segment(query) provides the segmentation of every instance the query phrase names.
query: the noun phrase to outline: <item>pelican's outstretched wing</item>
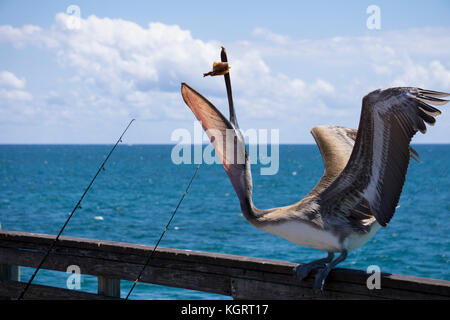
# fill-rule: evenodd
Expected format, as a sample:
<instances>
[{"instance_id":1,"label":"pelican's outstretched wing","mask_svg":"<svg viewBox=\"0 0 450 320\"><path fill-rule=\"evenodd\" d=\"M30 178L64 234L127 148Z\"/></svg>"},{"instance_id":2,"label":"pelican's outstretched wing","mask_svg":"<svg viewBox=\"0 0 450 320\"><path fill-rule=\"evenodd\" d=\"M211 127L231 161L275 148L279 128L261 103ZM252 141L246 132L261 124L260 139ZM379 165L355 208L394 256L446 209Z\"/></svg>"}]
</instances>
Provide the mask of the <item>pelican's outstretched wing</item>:
<instances>
[{"instance_id":1,"label":"pelican's outstretched wing","mask_svg":"<svg viewBox=\"0 0 450 320\"><path fill-rule=\"evenodd\" d=\"M392 217L400 197L411 154L409 145L412 137L417 131L426 132L425 122L431 125L435 123L435 116L439 115L441 111L430 105L443 105L449 101L440 98L450 94L416 88L409 88L405 87L374 91L363 98L360 122L354 147L349 160L341 174L320 195L321 209L328 213L339 212L350 216L355 208L362 203L366 203L380 225L386 226Z\"/></svg>"},{"instance_id":2,"label":"pelican's outstretched wing","mask_svg":"<svg viewBox=\"0 0 450 320\"><path fill-rule=\"evenodd\" d=\"M316 126L311 129L311 132L318 146L321 153L325 168L324 173L320 180L307 196L317 196L329 186L341 173L346 166L348 162L352 152L357 134L357 130L339 126L324 125L320 126ZM363 198L361 202L354 206L353 210L349 210L348 215L357 220L363 220L373 216L368 207L367 203Z\"/></svg>"},{"instance_id":3,"label":"pelican's outstretched wing","mask_svg":"<svg viewBox=\"0 0 450 320\"><path fill-rule=\"evenodd\" d=\"M240 131L234 127L232 123L226 119L216 107L198 92L185 83L182 83L181 90L182 96L185 102L192 111L196 117L201 123L209 138L217 154L220 159L241 203L246 200L247 188L251 188L251 179L250 170L246 170L245 166L249 166L244 139Z\"/></svg>"},{"instance_id":4,"label":"pelican's outstretched wing","mask_svg":"<svg viewBox=\"0 0 450 320\"><path fill-rule=\"evenodd\" d=\"M318 184L313 188L312 193L318 193L327 187L340 174L347 164L354 146L357 130L338 126L323 125L321 126L316 126L311 129L311 132L319 148L324 164L324 173Z\"/></svg>"}]
</instances>

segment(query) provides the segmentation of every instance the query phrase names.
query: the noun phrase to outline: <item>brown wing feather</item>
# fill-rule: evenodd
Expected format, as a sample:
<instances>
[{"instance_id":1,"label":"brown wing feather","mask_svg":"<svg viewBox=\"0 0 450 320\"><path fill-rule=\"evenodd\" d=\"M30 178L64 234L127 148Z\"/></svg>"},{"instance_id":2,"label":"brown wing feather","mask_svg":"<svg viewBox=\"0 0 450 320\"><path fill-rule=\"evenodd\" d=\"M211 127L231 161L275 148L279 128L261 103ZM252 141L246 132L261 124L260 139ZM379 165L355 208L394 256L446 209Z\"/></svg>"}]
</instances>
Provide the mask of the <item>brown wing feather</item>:
<instances>
[{"instance_id":1,"label":"brown wing feather","mask_svg":"<svg viewBox=\"0 0 450 320\"><path fill-rule=\"evenodd\" d=\"M356 130L338 126L323 125L321 126L316 126L311 129L311 132L320 150L324 166L324 173L322 177L315 187L312 190L310 194L317 194L330 185L342 171L345 167L350 157L353 148L356 135Z\"/></svg>"},{"instance_id":2,"label":"brown wing feather","mask_svg":"<svg viewBox=\"0 0 450 320\"><path fill-rule=\"evenodd\" d=\"M348 162L352 152L357 134L358 130L339 126L316 126L311 129L312 134L315 139L321 153L325 168L323 176L317 184L312 190L309 195L317 195L328 187L341 173L346 166ZM364 199L356 205L354 209L347 212L347 215L357 220L364 220L373 217L367 203Z\"/></svg>"},{"instance_id":3,"label":"brown wing feather","mask_svg":"<svg viewBox=\"0 0 450 320\"><path fill-rule=\"evenodd\" d=\"M354 148L347 165L340 175L320 196L322 209L329 212L342 212L348 215L363 201L367 201L369 207L380 225L386 226L394 214L403 186L411 154L414 154L409 145L412 137L417 131L426 132L425 122L433 125L435 121L434 117L441 112L428 104L441 105L447 101L438 98L446 95L443 93L415 88L393 88L384 90L378 90L364 96L360 122Z\"/></svg>"}]
</instances>

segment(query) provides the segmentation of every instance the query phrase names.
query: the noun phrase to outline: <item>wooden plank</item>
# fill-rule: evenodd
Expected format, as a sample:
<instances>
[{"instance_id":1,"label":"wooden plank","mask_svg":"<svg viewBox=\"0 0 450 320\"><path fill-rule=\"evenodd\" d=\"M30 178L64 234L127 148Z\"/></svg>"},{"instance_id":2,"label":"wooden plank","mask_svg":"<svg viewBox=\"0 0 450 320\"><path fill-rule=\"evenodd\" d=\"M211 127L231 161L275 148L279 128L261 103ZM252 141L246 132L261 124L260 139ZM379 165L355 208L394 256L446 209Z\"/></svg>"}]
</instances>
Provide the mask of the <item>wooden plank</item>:
<instances>
[{"instance_id":1,"label":"wooden plank","mask_svg":"<svg viewBox=\"0 0 450 320\"><path fill-rule=\"evenodd\" d=\"M230 294L228 278L202 272L198 272L167 267L155 267L149 266L143 274L140 281L144 282L210 292L228 295ZM61 271L65 271L68 265L75 264L80 267L82 273L96 276L101 275L112 278L134 281L142 268L144 261L144 256L140 264L98 258L63 255L51 253L43 264L42 268L47 269ZM21 265L29 267L36 267L40 261L43 253L32 251L26 251L8 248L4 248L0 250L0 261L14 261Z\"/></svg>"},{"instance_id":2,"label":"wooden plank","mask_svg":"<svg viewBox=\"0 0 450 320\"><path fill-rule=\"evenodd\" d=\"M276 283L290 286L294 285L301 289L310 289L314 279L310 278L302 282L295 279L290 275L272 273L242 269L175 261L173 260L153 259L140 281L145 282L217 293L231 295L230 284L231 278L240 278L263 281L269 283ZM127 280L133 280L142 267L144 260L141 256L141 263L128 263L124 261L95 258L84 256L74 256L69 258L69 254L66 252L62 255L55 253L50 254L48 261L44 264L44 268L62 271L66 270L68 264L76 264L80 267L83 273L95 275L99 273L106 274L110 277L121 278ZM374 298L383 298L388 296L394 299L404 298L431 299L442 298L442 297L400 290L391 290L387 288L371 291L362 285L343 282L331 281L326 284L326 292L334 295L326 295L321 298L326 298L340 294L344 297L357 299L367 296ZM40 260L41 253L18 251L20 252L6 254L15 258L17 263L35 266ZM2 256L5 251L0 249L0 261Z\"/></svg>"},{"instance_id":3,"label":"wooden plank","mask_svg":"<svg viewBox=\"0 0 450 320\"><path fill-rule=\"evenodd\" d=\"M27 300L105 300L116 299L114 298L96 294L79 291L60 288L42 285L32 284L23 298ZM0 280L0 296L14 298L19 297L25 286L25 283L5 280Z\"/></svg>"},{"instance_id":4,"label":"wooden plank","mask_svg":"<svg viewBox=\"0 0 450 320\"><path fill-rule=\"evenodd\" d=\"M441 280L385 274L381 278L382 290L368 290L366 286L367 274L362 271L347 269L337 269L332 271L326 284L325 296L317 296L310 290L313 282L312 276L301 282L293 278L292 271L297 264L290 262L186 250L159 248L141 280L146 282L229 295L233 295L237 298L255 297L251 294L257 294L282 298L281 292L291 298L312 298L335 299L340 297L346 299L385 299L450 299L450 282ZM73 264L80 266L82 273L127 280L134 280L153 247L123 243L66 237L62 237L54 251L50 255L43 267L54 270L65 271L68 265ZM50 236L8 231L0 231L0 262L4 262L35 267L54 237ZM271 286L277 290L269 290Z\"/></svg>"},{"instance_id":5,"label":"wooden plank","mask_svg":"<svg viewBox=\"0 0 450 320\"><path fill-rule=\"evenodd\" d=\"M294 263L283 261L233 255L217 253L159 247L155 253L155 257L166 258L171 258L176 257L177 260L192 261L194 260L200 262L216 264L220 262L222 265L230 267L236 266L263 271L272 271L273 268L279 269L284 264L290 272ZM61 236L58 242L58 247L64 247L90 249L105 252L118 253L147 256L149 250L153 251L153 246L98 240ZM0 231L0 241L5 240L11 242L13 246L17 246L15 243L22 245L29 243L30 247L41 248L46 245L50 245L54 238L54 236L42 234L28 233L13 231Z\"/></svg>"},{"instance_id":6,"label":"wooden plank","mask_svg":"<svg viewBox=\"0 0 450 320\"><path fill-rule=\"evenodd\" d=\"M244 269L243 271L244 271L244 273L249 271ZM292 280L290 277L289 279L290 283ZM158 259L154 260L157 261L158 261ZM328 282L327 285L329 284ZM366 291L368 291L367 289ZM65 266L64 267L65 269ZM292 269L291 268L291 270L292 270ZM163 284L164 284L164 283L163 282Z\"/></svg>"},{"instance_id":7,"label":"wooden plank","mask_svg":"<svg viewBox=\"0 0 450 320\"><path fill-rule=\"evenodd\" d=\"M246 279L232 279L232 298L238 300L286 300L343 300L341 299L348 300L356 299L360 300L375 299L380 299L379 297L364 295L350 294L328 290L321 293L317 293L309 287L302 287L291 284L293 285Z\"/></svg>"}]
</instances>

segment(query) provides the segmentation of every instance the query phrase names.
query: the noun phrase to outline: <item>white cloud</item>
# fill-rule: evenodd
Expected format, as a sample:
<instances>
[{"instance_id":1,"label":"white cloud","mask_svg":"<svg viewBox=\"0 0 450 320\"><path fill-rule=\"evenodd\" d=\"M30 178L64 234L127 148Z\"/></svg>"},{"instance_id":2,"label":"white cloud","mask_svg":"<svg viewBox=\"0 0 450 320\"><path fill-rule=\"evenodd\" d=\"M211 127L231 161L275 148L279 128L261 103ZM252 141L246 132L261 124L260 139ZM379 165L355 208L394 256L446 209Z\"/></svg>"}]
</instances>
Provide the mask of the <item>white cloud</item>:
<instances>
[{"instance_id":1,"label":"white cloud","mask_svg":"<svg viewBox=\"0 0 450 320\"><path fill-rule=\"evenodd\" d=\"M93 77L98 85L102 85L113 92L133 90L146 91L150 88L158 87L163 90L169 87L179 86L179 79L183 77L188 79L199 76L216 55L218 44L211 42L207 43L193 39L189 31L183 30L178 26L172 26L159 23L150 23L147 28L143 28L135 23L118 19L99 18L92 16L82 20L80 29L75 30L65 29L69 16L60 13L56 17L56 22L52 29L53 38L59 41L58 54L61 64L76 67L81 77Z\"/></svg>"},{"instance_id":2,"label":"white cloud","mask_svg":"<svg viewBox=\"0 0 450 320\"><path fill-rule=\"evenodd\" d=\"M32 42L35 44L40 43L43 39L38 39L35 43L36 36L41 36L42 30L40 27L31 25L26 25L21 28L15 28L9 25L2 25L0 28L0 43L4 42L13 44L16 47L22 47Z\"/></svg>"},{"instance_id":3,"label":"white cloud","mask_svg":"<svg viewBox=\"0 0 450 320\"><path fill-rule=\"evenodd\" d=\"M58 114L67 121L71 116L75 118L98 115L113 119L130 116L148 120L185 118L190 120L192 116L185 112L177 112L177 108L182 108L179 90L181 81L187 81L198 84L202 79L202 75L210 66L220 47L218 43L195 40L189 32L175 25L171 26L159 23L150 23L146 28L129 21L118 19L100 18L93 16L81 20L80 29L72 29L68 27L70 16L63 14L57 14L53 25L47 29L34 26L26 26L19 28L8 26L0 26L0 42L8 43L16 47L35 46L46 49L56 55L58 63L62 68L73 72L66 91L56 91L43 95L34 104L35 109L40 109L40 117L47 117L54 119ZM9 73L4 73L0 79L11 86L18 88L26 83ZM31 97L23 92L3 91L1 93L4 99L18 98L27 99ZM30 114L27 108L21 108L25 113Z\"/></svg>"},{"instance_id":4,"label":"white cloud","mask_svg":"<svg viewBox=\"0 0 450 320\"><path fill-rule=\"evenodd\" d=\"M91 16L81 20L80 28L74 29L68 28L70 16L61 13L56 16L54 25L48 29L30 26L15 28L8 26L0 26L0 39L16 46L33 45L46 48L57 55L59 64L64 68L70 68L75 72L71 85L84 93L77 96L84 101L72 102L72 105L80 105L79 110L90 106L89 112L100 112L104 115L114 116L114 107L117 111L117 115L123 115L123 107L118 106L125 104L129 115L151 119L191 119L192 115L183 108L179 92L180 82L185 81L205 92L215 101L223 102L217 96L224 96L222 79L203 79L201 75L219 58L220 43L214 41L206 42L193 38L190 32L175 25L167 25L160 23L151 23L145 28L129 21ZM278 110L283 110L292 98L311 102L314 94L320 95L328 95L335 90L331 84L323 80L307 83L297 78L290 78L282 74L273 74L257 50L251 50L235 56L232 62L233 82L235 91L243 105L242 116L261 118L265 115L276 114ZM46 96L47 102L63 104L65 100L59 99L54 92ZM256 30L275 41L282 42L287 39L261 30ZM55 110L68 114L65 108ZM256 109L268 111L255 113ZM255 109L254 103L259 103L259 107Z\"/></svg>"},{"instance_id":5,"label":"white cloud","mask_svg":"<svg viewBox=\"0 0 450 320\"><path fill-rule=\"evenodd\" d=\"M440 61L435 60L430 63L429 67L431 67L429 69L433 78L440 82L440 87L446 88L450 88L450 67L446 68Z\"/></svg>"},{"instance_id":6,"label":"white cloud","mask_svg":"<svg viewBox=\"0 0 450 320\"><path fill-rule=\"evenodd\" d=\"M0 89L0 101L4 100L19 101L28 101L32 100L32 95L29 93L25 91L21 90L9 90L1 88Z\"/></svg>"},{"instance_id":7,"label":"white cloud","mask_svg":"<svg viewBox=\"0 0 450 320\"><path fill-rule=\"evenodd\" d=\"M179 90L181 81L187 82L207 96L220 108L227 106L222 78L203 78L202 74L210 69L212 62L219 60L220 42L195 39L190 32L177 25L150 23L144 27L130 21L90 16L81 20L80 29L68 28L70 16L61 13L56 15L54 24L49 28L26 25L20 28L0 25L0 43L7 43L19 48L30 46L44 48L55 55L60 66L71 73L66 91L54 91L36 96L27 92L25 79L6 71L0 72L0 100L7 101L17 100L33 103L13 106L16 113L22 111L30 120L37 115L45 122L102 117L112 120L134 117L149 121L169 120L190 122L194 118L182 102ZM450 28L428 28L413 30L371 33L358 37L338 37L314 40L294 39L286 35L277 34L265 28L254 28L252 39L231 44L227 49L230 58L233 88L239 119L246 124L255 127L267 120L275 127L286 127L290 133L289 142L295 142L295 136L302 142L313 140L309 136L309 128L316 124L337 124L357 127L362 96L377 88L398 85L419 85L426 88L447 91L450 86ZM303 133L296 133L299 127L306 127Z\"/></svg>"},{"instance_id":8,"label":"white cloud","mask_svg":"<svg viewBox=\"0 0 450 320\"><path fill-rule=\"evenodd\" d=\"M2 70L4 71L0 71L0 87L5 88L19 89L23 89L26 85L26 81L22 78L23 79L20 79L12 73L8 71Z\"/></svg>"},{"instance_id":9,"label":"white cloud","mask_svg":"<svg viewBox=\"0 0 450 320\"><path fill-rule=\"evenodd\" d=\"M32 96L29 92L25 91L26 82L24 78L19 78L14 74L8 71L4 70L0 70L0 108L4 108L6 104L11 103L24 102L32 100Z\"/></svg>"},{"instance_id":10,"label":"white cloud","mask_svg":"<svg viewBox=\"0 0 450 320\"><path fill-rule=\"evenodd\" d=\"M277 44L282 44L282 45L286 44L290 41L290 37L283 35L274 33L267 29L258 27L253 30L252 33L255 36L260 37L269 41L273 42Z\"/></svg>"}]
</instances>

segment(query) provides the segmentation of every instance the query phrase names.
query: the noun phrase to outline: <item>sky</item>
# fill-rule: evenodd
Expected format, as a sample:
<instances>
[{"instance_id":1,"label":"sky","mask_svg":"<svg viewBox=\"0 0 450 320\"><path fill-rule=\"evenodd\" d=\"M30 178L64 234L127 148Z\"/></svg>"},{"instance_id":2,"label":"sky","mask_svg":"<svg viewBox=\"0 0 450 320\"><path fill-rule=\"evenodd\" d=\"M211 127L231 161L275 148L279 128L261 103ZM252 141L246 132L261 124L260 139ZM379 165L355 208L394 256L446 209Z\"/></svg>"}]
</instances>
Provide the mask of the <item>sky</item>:
<instances>
[{"instance_id":1,"label":"sky","mask_svg":"<svg viewBox=\"0 0 450 320\"><path fill-rule=\"evenodd\" d=\"M183 127L194 134L194 117L181 98L180 83L186 82L204 95L227 116L226 93L222 77L202 77L220 57L220 47L225 45L231 67L231 78L237 115L241 129L279 130L279 143L315 143L309 131L315 125L331 124L357 128L363 96L376 89L397 86L408 86L450 92L450 1L275 1L56 1L20 1L0 0L0 143L113 143L131 119L137 119L126 135L126 143L177 143L171 139L174 131ZM450 113L446 105L435 126L424 135L418 133L413 143L450 143ZM375 17L370 5L378 8L379 15Z\"/></svg>"}]
</instances>

